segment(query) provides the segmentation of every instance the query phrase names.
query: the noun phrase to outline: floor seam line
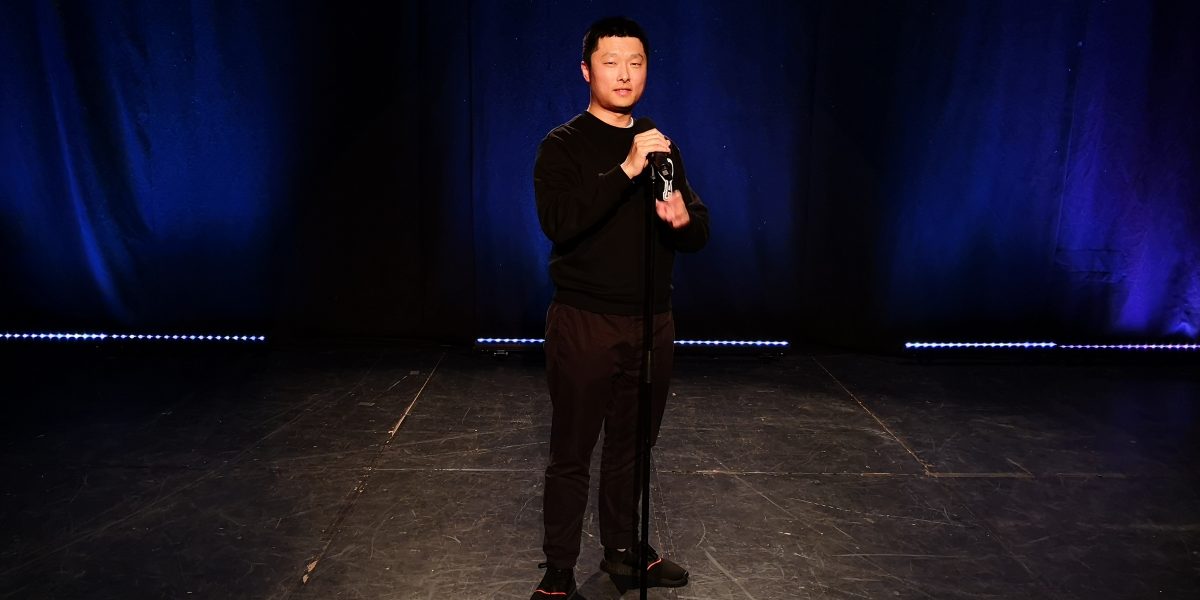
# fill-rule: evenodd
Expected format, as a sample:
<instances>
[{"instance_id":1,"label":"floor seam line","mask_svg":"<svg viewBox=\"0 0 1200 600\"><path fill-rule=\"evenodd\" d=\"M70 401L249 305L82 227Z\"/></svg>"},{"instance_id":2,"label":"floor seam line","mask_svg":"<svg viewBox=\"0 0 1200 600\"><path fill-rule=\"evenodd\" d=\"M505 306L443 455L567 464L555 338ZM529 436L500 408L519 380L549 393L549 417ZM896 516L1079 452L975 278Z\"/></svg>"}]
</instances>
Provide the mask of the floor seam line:
<instances>
[{"instance_id":1,"label":"floor seam line","mask_svg":"<svg viewBox=\"0 0 1200 600\"><path fill-rule=\"evenodd\" d=\"M839 379L822 363L818 360L816 356L810 356L810 359L819 367L852 399L886 431L921 467L924 471L926 475L933 476L934 472L927 463L920 458L911 447L886 425L882 419L867 407L863 401L859 398Z\"/></svg>"},{"instance_id":2,"label":"floor seam line","mask_svg":"<svg viewBox=\"0 0 1200 600\"><path fill-rule=\"evenodd\" d=\"M426 380L415 394L412 400L394 427L389 432L389 436L384 444L385 446L392 441L399 430L421 396L433 378L446 356L444 351L436 364L435 364Z\"/></svg>"},{"instance_id":3,"label":"floor seam line","mask_svg":"<svg viewBox=\"0 0 1200 600\"><path fill-rule=\"evenodd\" d=\"M435 375L448 353L443 352L420 388L416 392L395 426L389 432L389 437L380 445L371 461L365 468L365 472L351 491L347 499L327 529L330 535L316 557L306 564L300 582L289 589L283 598L290 598L307 585L320 563L327 554L338 534L337 529L351 513L358 499L365 490L378 462Z\"/></svg>"}]
</instances>

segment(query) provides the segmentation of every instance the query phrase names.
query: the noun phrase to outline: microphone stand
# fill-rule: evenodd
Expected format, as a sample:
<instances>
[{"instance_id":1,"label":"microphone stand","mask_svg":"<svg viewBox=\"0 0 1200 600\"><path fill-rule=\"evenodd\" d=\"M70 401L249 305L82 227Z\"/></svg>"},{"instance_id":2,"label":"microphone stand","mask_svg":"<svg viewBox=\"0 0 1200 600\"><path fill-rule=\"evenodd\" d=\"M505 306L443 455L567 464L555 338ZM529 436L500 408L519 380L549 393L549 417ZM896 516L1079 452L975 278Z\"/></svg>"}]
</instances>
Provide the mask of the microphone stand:
<instances>
[{"instance_id":1,"label":"microphone stand","mask_svg":"<svg viewBox=\"0 0 1200 600\"><path fill-rule=\"evenodd\" d=\"M673 169L668 168L661 174L655 160L650 160L647 165L650 175L646 193L644 225L644 290L642 362L643 374L639 387L639 421L637 429L638 464L637 468L640 476L641 506L640 546L637 552L638 578L641 600L647 600L649 531L651 506L650 485L651 448L653 375L655 254L657 241L656 204L656 191L663 185L669 185L673 175Z\"/></svg>"}]
</instances>

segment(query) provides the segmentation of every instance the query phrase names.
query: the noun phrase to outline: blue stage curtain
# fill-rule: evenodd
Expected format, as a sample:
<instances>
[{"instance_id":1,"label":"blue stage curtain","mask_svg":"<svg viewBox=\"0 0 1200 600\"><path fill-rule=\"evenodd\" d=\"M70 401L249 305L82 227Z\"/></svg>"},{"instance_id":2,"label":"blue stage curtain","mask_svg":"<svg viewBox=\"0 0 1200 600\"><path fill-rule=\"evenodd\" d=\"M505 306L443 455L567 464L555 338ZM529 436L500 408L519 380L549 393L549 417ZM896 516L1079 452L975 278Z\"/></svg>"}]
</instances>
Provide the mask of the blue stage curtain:
<instances>
[{"instance_id":1,"label":"blue stage curtain","mask_svg":"<svg viewBox=\"0 0 1200 600\"><path fill-rule=\"evenodd\" d=\"M680 256L675 275L677 314L683 336L812 338L861 346L920 337L1012 336L1068 339L1196 339L1200 334L1200 141L1195 106L1200 105L1200 8L1190 2L1124 0L996 1L487 2L466 0L396 3L79 1L25 1L0 6L0 159L0 327L271 328L307 333L464 339L474 335L537 335L552 291L544 265L549 252L534 213L531 174L536 145L547 131L586 108L587 90L578 70L580 38L587 24L602 15L629 14L644 24L651 38L650 82L640 114L653 118L684 150L690 179L713 213L713 240L701 254Z\"/></svg>"},{"instance_id":2,"label":"blue stage curtain","mask_svg":"<svg viewBox=\"0 0 1200 600\"><path fill-rule=\"evenodd\" d=\"M278 235L277 213L286 202L295 167L289 148L303 143L294 127L292 105L305 64L295 52L301 38L253 2L19 2L5 3L0 34L5 69L0 102L4 159L3 201L5 324L9 326L150 327L172 324L237 323L261 321L271 301L272 242Z\"/></svg>"},{"instance_id":3,"label":"blue stage curtain","mask_svg":"<svg viewBox=\"0 0 1200 600\"><path fill-rule=\"evenodd\" d=\"M1192 106L1200 104L1199 47L1191 33L1200 23L1194 2L989 2L985 3L926 3L896 19L891 91L874 113L891 115L876 146L887 148L876 201L884 216L870 262L884 271L867 285L890 331L961 337L969 333L1046 338L1061 335L1082 339L1161 338L1196 339L1200 316L1200 195L1196 175L1200 129Z\"/></svg>"}]
</instances>

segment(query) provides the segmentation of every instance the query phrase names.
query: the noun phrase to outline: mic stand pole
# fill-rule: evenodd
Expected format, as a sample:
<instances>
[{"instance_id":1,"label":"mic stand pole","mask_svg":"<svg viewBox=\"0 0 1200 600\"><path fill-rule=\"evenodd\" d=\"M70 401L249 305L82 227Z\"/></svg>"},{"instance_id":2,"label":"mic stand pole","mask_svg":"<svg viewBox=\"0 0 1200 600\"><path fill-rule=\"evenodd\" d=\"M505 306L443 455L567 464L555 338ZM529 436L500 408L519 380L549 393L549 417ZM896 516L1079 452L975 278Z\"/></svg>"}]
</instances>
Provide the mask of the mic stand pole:
<instances>
[{"instance_id":1,"label":"mic stand pole","mask_svg":"<svg viewBox=\"0 0 1200 600\"><path fill-rule=\"evenodd\" d=\"M647 600L648 578L647 568L648 560L650 514L651 508L650 485L651 447L653 375L654 313L654 280L656 241L655 202L661 176L652 161L647 167L650 172L649 183L646 190L644 229L644 287L642 376L639 387L639 423L637 429L638 464L637 469L640 476L641 504L640 546L637 550L638 577L641 600Z\"/></svg>"}]
</instances>

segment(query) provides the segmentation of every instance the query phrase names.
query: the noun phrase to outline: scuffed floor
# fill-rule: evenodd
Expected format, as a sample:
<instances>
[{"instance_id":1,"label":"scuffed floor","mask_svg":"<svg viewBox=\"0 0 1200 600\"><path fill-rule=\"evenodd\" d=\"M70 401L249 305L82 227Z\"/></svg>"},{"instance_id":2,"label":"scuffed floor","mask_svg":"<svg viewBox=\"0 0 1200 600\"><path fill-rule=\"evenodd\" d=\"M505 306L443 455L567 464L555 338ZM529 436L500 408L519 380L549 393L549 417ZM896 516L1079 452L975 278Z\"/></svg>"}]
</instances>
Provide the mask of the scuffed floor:
<instances>
[{"instance_id":1,"label":"scuffed floor","mask_svg":"<svg viewBox=\"0 0 1200 600\"><path fill-rule=\"evenodd\" d=\"M376 344L252 350L213 350L9 347L4 350L3 492L0 502L0 598L527 598L540 575L541 472L547 451L549 404L538 356L495 357L454 349ZM1200 370L1193 365L916 364L903 358L796 353L772 361L736 356L681 356L655 460L653 538L657 547L692 571L689 587L652 591L649 597L684 599L907 598L1182 598L1200 595ZM577 579L587 600L625 598L601 572L594 512L589 508Z\"/></svg>"}]
</instances>

